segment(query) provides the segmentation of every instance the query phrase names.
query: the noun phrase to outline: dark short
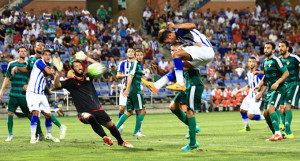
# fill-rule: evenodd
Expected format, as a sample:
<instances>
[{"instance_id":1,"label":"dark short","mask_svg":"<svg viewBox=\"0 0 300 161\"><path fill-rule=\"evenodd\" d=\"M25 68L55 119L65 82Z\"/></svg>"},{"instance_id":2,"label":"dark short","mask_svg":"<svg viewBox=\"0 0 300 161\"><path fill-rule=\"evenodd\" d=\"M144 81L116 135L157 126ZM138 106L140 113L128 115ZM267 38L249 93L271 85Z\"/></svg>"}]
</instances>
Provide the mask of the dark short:
<instances>
[{"instance_id":1,"label":"dark short","mask_svg":"<svg viewBox=\"0 0 300 161\"><path fill-rule=\"evenodd\" d=\"M102 125L103 125L111 121L111 119L107 113L103 110L94 110L96 111L92 111L80 113L78 115L79 120L83 123L85 124L89 124L89 122L85 118L84 120L84 115L86 114L90 114L90 118L92 116L96 118L97 122Z\"/></svg>"}]
</instances>

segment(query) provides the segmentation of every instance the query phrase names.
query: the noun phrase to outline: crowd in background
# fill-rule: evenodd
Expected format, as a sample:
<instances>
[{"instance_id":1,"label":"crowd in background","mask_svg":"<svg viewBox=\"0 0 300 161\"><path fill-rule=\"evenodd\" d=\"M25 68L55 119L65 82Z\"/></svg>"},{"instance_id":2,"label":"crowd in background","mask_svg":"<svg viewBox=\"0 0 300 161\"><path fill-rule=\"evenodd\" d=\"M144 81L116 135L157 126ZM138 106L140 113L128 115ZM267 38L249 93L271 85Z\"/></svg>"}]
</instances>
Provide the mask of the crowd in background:
<instances>
[{"instance_id":1,"label":"crowd in background","mask_svg":"<svg viewBox=\"0 0 300 161\"><path fill-rule=\"evenodd\" d=\"M126 52L128 48L140 49L145 53L143 65L146 79L154 81L160 79L156 71L152 70L151 64L155 64L159 66L159 70L164 73L171 71L174 67L172 60L164 57L161 52L158 42L156 38L160 29L167 27L167 22L181 23L190 22L196 24L198 30L205 35L212 44L216 53L215 59L205 67L200 69L202 75L206 75L207 80L212 84L217 84L224 87L226 84L226 80L231 80L233 76L239 79L244 79L247 71L247 60L250 56L254 56L261 66L263 62L264 56L262 47L265 42L270 40L278 44L279 40L283 38L290 42L291 46L295 54L300 54L299 41L300 43L300 3L293 8L290 3L282 4L278 6L273 2L268 6L264 3L255 5L255 8L245 8L240 10L228 8L222 8L219 12L209 8L205 11L193 9L190 13L183 13L180 6L172 6L168 0L162 14L155 8L151 8L148 3L144 8L142 24L134 24L132 20L127 18L125 12L115 20L111 18L106 9L101 4L95 15L83 8L71 7L61 10L59 6L53 9L53 13L47 10L34 12L33 8L28 12L24 11L23 8L17 9L13 7L10 11L7 6L1 15L0 34L0 62L8 62L18 57L17 50L18 46L25 46L28 52L28 56L33 55L35 42L39 40L43 41L45 48L50 49L53 53L52 61L58 61L63 63L63 68L62 77L72 76L72 71L70 68L69 62L73 60L76 52L82 51L94 59L106 65L106 70L100 79L94 80L97 82L105 82L112 84L119 81L116 77L119 62L127 58ZM210 102L211 94L207 92L206 100ZM163 53L167 57L170 53Z\"/></svg>"}]
</instances>

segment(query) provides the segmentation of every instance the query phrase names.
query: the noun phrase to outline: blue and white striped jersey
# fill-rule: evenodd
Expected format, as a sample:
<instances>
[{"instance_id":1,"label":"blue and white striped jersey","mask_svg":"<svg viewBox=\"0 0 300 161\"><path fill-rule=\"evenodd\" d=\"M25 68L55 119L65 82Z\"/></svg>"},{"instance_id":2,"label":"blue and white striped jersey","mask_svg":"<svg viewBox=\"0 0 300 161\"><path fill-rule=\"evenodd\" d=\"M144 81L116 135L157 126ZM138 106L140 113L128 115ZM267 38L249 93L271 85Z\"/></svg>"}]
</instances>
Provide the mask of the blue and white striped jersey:
<instances>
[{"instance_id":1,"label":"blue and white striped jersey","mask_svg":"<svg viewBox=\"0 0 300 161\"><path fill-rule=\"evenodd\" d=\"M212 47L211 43L209 41L204 34L202 34L197 30L195 29L191 30L179 29L175 29L176 38L181 42L187 45L192 46L195 44L200 42L203 45L207 47Z\"/></svg>"},{"instance_id":2,"label":"blue and white striped jersey","mask_svg":"<svg viewBox=\"0 0 300 161\"><path fill-rule=\"evenodd\" d=\"M253 98L251 99L255 99L256 94L254 93L254 89L259 83L263 78L264 76L263 74L255 75L253 75L253 73L249 71L248 70L247 76L249 88L249 92L248 97ZM256 71L261 71L258 69L256 69Z\"/></svg>"},{"instance_id":3,"label":"blue and white striped jersey","mask_svg":"<svg viewBox=\"0 0 300 161\"><path fill-rule=\"evenodd\" d=\"M123 74L129 74L129 71L131 64L132 63L127 60L123 60L125 61L120 62L118 68L118 72L121 72ZM126 77L122 79L121 88L121 90L126 86L127 78L128 77Z\"/></svg>"},{"instance_id":4,"label":"blue and white striped jersey","mask_svg":"<svg viewBox=\"0 0 300 161\"><path fill-rule=\"evenodd\" d=\"M40 59L36 61L31 72L30 78L27 89L27 92L32 92L38 94L44 95L46 93L44 93L47 81L45 77L43 72L46 66L46 63L41 59Z\"/></svg>"}]
</instances>

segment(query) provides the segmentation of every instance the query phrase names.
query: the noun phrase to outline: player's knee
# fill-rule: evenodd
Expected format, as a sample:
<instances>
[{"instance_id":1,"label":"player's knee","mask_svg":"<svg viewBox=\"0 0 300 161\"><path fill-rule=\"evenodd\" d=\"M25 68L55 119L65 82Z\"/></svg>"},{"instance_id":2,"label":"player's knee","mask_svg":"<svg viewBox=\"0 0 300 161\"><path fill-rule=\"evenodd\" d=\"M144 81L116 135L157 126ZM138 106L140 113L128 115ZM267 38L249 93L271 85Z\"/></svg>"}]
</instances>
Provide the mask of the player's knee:
<instances>
[{"instance_id":1,"label":"player's knee","mask_svg":"<svg viewBox=\"0 0 300 161\"><path fill-rule=\"evenodd\" d=\"M89 123L91 118L92 119L95 117L91 114L86 112L82 113L81 113L79 118L81 122L85 123Z\"/></svg>"},{"instance_id":2,"label":"player's knee","mask_svg":"<svg viewBox=\"0 0 300 161\"><path fill-rule=\"evenodd\" d=\"M8 115L13 116L15 114L12 112L8 112Z\"/></svg>"},{"instance_id":3,"label":"player's knee","mask_svg":"<svg viewBox=\"0 0 300 161\"><path fill-rule=\"evenodd\" d=\"M145 115L146 115L146 109L142 109L144 110L141 110L140 114Z\"/></svg>"},{"instance_id":4,"label":"player's knee","mask_svg":"<svg viewBox=\"0 0 300 161\"><path fill-rule=\"evenodd\" d=\"M52 117L51 113L44 113L44 115L46 119L50 119Z\"/></svg>"},{"instance_id":5,"label":"player's knee","mask_svg":"<svg viewBox=\"0 0 300 161\"><path fill-rule=\"evenodd\" d=\"M248 112L248 118L251 119L255 116L253 114L249 114Z\"/></svg>"},{"instance_id":6,"label":"player's knee","mask_svg":"<svg viewBox=\"0 0 300 161\"><path fill-rule=\"evenodd\" d=\"M269 118L268 114L270 113L266 110L264 110L264 114L263 112L265 118Z\"/></svg>"},{"instance_id":7,"label":"player's knee","mask_svg":"<svg viewBox=\"0 0 300 161\"><path fill-rule=\"evenodd\" d=\"M176 108L175 104L173 102L171 105L170 103L169 109L172 111L174 111Z\"/></svg>"}]
</instances>

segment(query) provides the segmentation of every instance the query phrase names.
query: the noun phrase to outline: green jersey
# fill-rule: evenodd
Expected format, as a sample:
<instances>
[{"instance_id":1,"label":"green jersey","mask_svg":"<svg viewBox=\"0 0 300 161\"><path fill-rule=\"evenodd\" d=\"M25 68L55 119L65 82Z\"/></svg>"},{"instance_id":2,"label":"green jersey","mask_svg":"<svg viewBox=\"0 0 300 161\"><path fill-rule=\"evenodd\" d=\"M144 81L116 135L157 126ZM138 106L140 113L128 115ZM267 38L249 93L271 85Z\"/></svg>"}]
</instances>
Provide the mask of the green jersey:
<instances>
[{"instance_id":1,"label":"green jersey","mask_svg":"<svg viewBox=\"0 0 300 161\"><path fill-rule=\"evenodd\" d=\"M189 88L190 86L199 85L204 85L201 79L201 77L200 73L198 69L191 69L193 70L184 71L184 76L186 83L186 88Z\"/></svg>"},{"instance_id":2,"label":"green jersey","mask_svg":"<svg viewBox=\"0 0 300 161\"><path fill-rule=\"evenodd\" d=\"M281 56L280 58L284 66L286 66L289 72L289 76L288 77L285 81L285 84L291 85L293 84L297 84L298 81L299 83L299 76L298 72L299 74L300 58L296 55L292 54L288 54L290 55L286 58L284 58Z\"/></svg>"},{"instance_id":3,"label":"green jersey","mask_svg":"<svg viewBox=\"0 0 300 161\"><path fill-rule=\"evenodd\" d=\"M131 84L129 93L136 93L140 94L141 92L140 83L141 85L141 79L143 75L143 68L141 64L142 63L139 63L136 59L131 65L129 72L130 75L133 76L134 76L132 82L132 84Z\"/></svg>"},{"instance_id":4,"label":"green jersey","mask_svg":"<svg viewBox=\"0 0 300 161\"><path fill-rule=\"evenodd\" d=\"M26 67L27 63L26 62L22 63L19 63L18 60L17 60L10 62L8 65L7 71L5 77L11 78L10 79L11 83L11 87L9 96L20 97L25 97L25 93L22 88L23 88L23 86L27 84L29 79L30 73L23 72L19 71L12 75L11 74L12 69L17 66L18 67Z\"/></svg>"},{"instance_id":5,"label":"green jersey","mask_svg":"<svg viewBox=\"0 0 300 161\"><path fill-rule=\"evenodd\" d=\"M29 57L28 62L26 68L28 69L29 73L30 73L33 67L35 62L37 61L35 60L41 59L41 57L37 58L36 55L33 55Z\"/></svg>"},{"instance_id":6,"label":"green jersey","mask_svg":"<svg viewBox=\"0 0 300 161\"><path fill-rule=\"evenodd\" d=\"M283 64L279 58L273 55L273 57L268 60L269 59L265 59L264 62L264 73L266 78L268 82L268 86L270 90L271 88L271 87L277 80L281 78L282 74L287 71L287 68ZM279 88L283 86L283 83L282 83L277 87Z\"/></svg>"}]
</instances>

